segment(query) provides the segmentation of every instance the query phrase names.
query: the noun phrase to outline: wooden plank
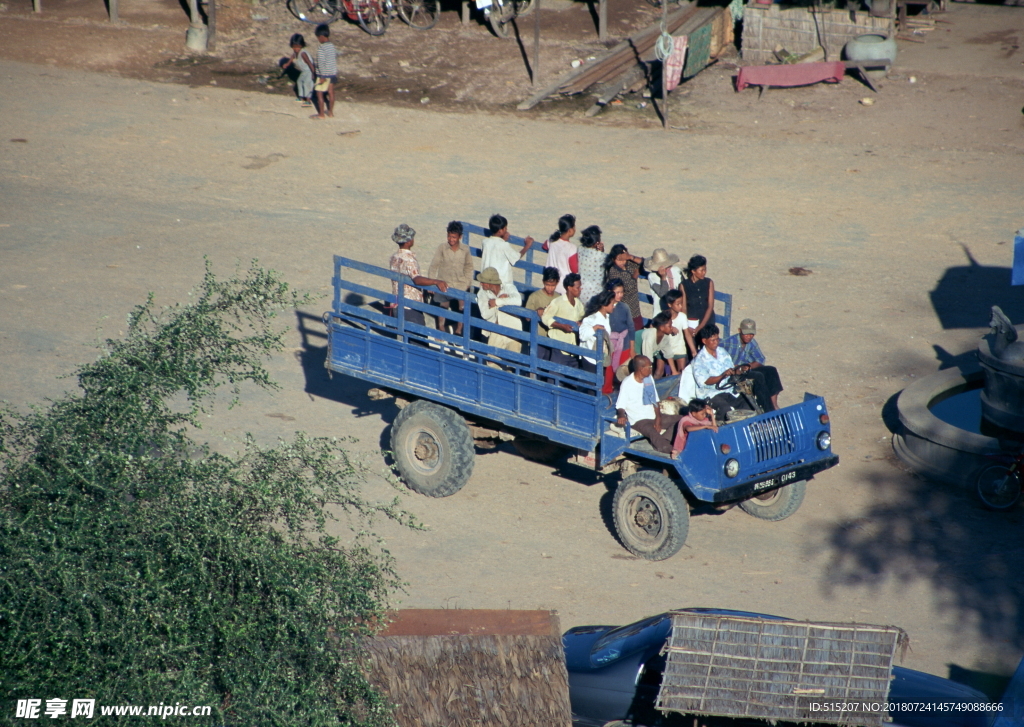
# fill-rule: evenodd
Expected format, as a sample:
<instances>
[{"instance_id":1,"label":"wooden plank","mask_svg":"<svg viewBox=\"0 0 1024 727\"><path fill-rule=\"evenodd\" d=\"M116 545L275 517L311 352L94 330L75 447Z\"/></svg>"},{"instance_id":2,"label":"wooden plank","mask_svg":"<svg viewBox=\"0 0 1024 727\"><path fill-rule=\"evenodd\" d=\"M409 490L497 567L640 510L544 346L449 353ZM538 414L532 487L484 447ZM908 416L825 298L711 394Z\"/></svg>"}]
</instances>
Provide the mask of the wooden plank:
<instances>
[{"instance_id":1,"label":"wooden plank","mask_svg":"<svg viewBox=\"0 0 1024 727\"><path fill-rule=\"evenodd\" d=\"M618 83L614 84L605 94L603 94L593 106L589 108L585 114L586 117L592 117L599 113L617 95L638 80L637 76L643 76L638 65L634 70L623 75Z\"/></svg>"},{"instance_id":2,"label":"wooden plank","mask_svg":"<svg viewBox=\"0 0 1024 727\"><path fill-rule=\"evenodd\" d=\"M653 26L656 32L645 38L638 40L636 45L623 55L623 60L614 63L609 59L606 67L596 71L592 76L582 77L558 90L566 94L581 93L594 84L612 82L637 63L645 63L655 60L654 48L660 32L660 26ZM725 8L713 7L696 8L686 17L678 18L668 24L671 33L675 35L690 35L692 40L693 34L704 27L718 15L724 12Z\"/></svg>"},{"instance_id":3,"label":"wooden plank","mask_svg":"<svg viewBox=\"0 0 1024 727\"><path fill-rule=\"evenodd\" d=\"M660 22L642 30L618 44L600 59L572 71L557 80L517 106L517 110L529 110L552 94L587 74L591 73L612 57L631 54L636 46L649 38L651 48L657 36L660 32ZM669 16L670 24L680 25L697 10L696 5L692 2L687 4Z\"/></svg>"}]
</instances>

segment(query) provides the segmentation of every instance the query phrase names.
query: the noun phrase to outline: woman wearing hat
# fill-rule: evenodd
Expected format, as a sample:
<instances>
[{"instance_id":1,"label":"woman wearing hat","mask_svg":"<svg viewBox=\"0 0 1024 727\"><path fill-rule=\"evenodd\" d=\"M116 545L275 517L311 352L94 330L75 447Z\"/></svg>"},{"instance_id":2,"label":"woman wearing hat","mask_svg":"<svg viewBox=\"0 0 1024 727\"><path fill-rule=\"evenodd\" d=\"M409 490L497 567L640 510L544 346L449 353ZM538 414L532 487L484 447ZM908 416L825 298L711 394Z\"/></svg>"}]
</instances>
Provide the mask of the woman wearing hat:
<instances>
[{"instance_id":1,"label":"woman wearing hat","mask_svg":"<svg viewBox=\"0 0 1024 727\"><path fill-rule=\"evenodd\" d=\"M389 259L389 266L391 271L408 276L416 286L435 286L443 293L447 291L448 287L444 281L432 279L421 275L418 261L412 250L415 239L415 230L406 224L401 224L393 231L392 240L400 247ZM425 322L423 311L405 307L405 318L408 322L424 326ZM404 291L405 298L410 301L423 302L423 294L419 288L406 285ZM397 298L399 290L399 284L398 280L392 280L392 292ZM389 304L393 316L396 314L397 304Z\"/></svg>"},{"instance_id":2,"label":"woman wearing hat","mask_svg":"<svg viewBox=\"0 0 1024 727\"><path fill-rule=\"evenodd\" d=\"M648 272L648 279L652 292L662 299L669 291L679 289L683 279L683 272L678 265L679 257L674 254L669 254L663 247L653 250L652 256L644 260L644 267ZM664 304L660 307L664 310L666 306Z\"/></svg>"}]
</instances>

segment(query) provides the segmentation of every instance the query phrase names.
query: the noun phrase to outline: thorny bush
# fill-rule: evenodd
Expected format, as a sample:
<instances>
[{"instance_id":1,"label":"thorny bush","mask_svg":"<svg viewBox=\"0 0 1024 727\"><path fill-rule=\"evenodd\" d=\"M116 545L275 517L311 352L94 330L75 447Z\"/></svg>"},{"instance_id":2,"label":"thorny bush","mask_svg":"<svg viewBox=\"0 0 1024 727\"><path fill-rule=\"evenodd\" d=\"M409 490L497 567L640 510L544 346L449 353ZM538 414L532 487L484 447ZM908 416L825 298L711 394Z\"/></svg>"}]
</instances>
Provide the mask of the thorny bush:
<instances>
[{"instance_id":1,"label":"thorny bush","mask_svg":"<svg viewBox=\"0 0 1024 727\"><path fill-rule=\"evenodd\" d=\"M227 384L237 401L241 382L276 388L262 362L283 346L274 314L297 303L285 282L255 264L244 274L222 282L208 270L191 302L156 311L151 298L132 312L124 340L107 340L104 355L77 371L82 391L24 413L0 412L0 690L5 718L13 718L17 698L95 698L97 705L212 705L212 724L256 726L391 725L390 708L361 673L359 639L381 621L389 595L399 586L390 555L367 529L377 515L411 523L395 502L374 505L359 494L364 471L337 442L301 436L268 451L248 440L238 456L219 455L193 438L217 388ZM334 512L341 513L352 533L344 542L327 534Z\"/></svg>"}]
</instances>

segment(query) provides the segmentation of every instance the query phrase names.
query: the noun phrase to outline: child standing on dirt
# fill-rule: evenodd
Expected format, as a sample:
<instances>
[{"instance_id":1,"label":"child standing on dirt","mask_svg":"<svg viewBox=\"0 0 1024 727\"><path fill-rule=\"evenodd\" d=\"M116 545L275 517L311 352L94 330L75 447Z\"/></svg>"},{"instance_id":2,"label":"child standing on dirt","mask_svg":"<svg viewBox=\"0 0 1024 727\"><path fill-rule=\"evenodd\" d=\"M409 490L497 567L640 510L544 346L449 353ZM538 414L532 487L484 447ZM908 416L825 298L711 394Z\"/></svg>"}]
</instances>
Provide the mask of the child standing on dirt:
<instances>
[{"instance_id":1,"label":"child standing on dirt","mask_svg":"<svg viewBox=\"0 0 1024 727\"><path fill-rule=\"evenodd\" d=\"M335 46L329 41L330 31L329 26L325 24L320 24L315 31L319 45L317 59L317 82L314 87L317 94L319 113L313 118L333 117L334 95L334 84L337 79L337 52Z\"/></svg>"},{"instance_id":2,"label":"child standing on dirt","mask_svg":"<svg viewBox=\"0 0 1024 727\"><path fill-rule=\"evenodd\" d=\"M297 95L303 107L312 107L314 64L309 54L305 49L306 45L303 35L295 33L291 36L289 44L293 51L293 56L282 65L282 69L287 69L292 65L299 74L296 84Z\"/></svg>"}]
</instances>

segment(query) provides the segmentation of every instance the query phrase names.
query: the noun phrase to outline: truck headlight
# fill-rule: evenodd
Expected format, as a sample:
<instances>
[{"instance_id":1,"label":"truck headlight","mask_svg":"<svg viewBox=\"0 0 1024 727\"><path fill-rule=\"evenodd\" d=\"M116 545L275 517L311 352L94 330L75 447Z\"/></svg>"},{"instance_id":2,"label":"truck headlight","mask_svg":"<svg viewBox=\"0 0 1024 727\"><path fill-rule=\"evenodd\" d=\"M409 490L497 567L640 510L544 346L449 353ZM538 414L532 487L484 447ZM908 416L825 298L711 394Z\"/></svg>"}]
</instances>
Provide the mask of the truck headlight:
<instances>
[{"instance_id":1,"label":"truck headlight","mask_svg":"<svg viewBox=\"0 0 1024 727\"><path fill-rule=\"evenodd\" d=\"M736 477L739 472L740 468L739 462L735 459L731 458L725 462L724 468L724 472L727 477L732 478Z\"/></svg>"},{"instance_id":2,"label":"truck headlight","mask_svg":"<svg viewBox=\"0 0 1024 727\"><path fill-rule=\"evenodd\" d=\"M830 447L831 441L831 436L829 431L822 431L817 435L816 443L819 450L825 451Z\"/></svg>"}]
</instances>

